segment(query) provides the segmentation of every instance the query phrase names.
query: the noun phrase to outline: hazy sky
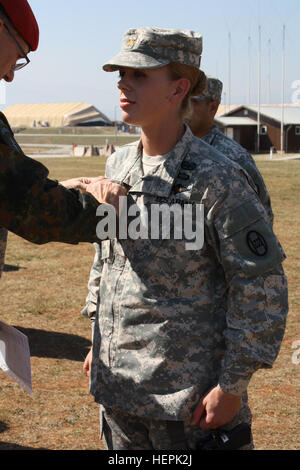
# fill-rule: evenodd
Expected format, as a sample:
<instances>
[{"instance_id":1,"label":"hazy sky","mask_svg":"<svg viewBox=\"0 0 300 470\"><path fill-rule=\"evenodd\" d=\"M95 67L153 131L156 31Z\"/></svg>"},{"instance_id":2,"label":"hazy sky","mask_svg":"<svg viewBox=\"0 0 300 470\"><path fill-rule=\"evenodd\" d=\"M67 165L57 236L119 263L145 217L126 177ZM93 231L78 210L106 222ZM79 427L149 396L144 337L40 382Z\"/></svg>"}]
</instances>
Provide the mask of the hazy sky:
<instances>
[{"instance_id":1,"label":"hazy sky","mask_svg":"<svg viewBox=\"0 0 300 470\"><path fill-rule=\"evenodd\" d=\"M300 79L300 34L299 30L300 8L300 0L217 0L213 1L191 0L112 1L92 0L54 0L50 2L43 0L29 0L38 20L40 28L40 46L37 52L30 54L31 64L16 74L15 82L6 86L6 106L17 103L61 102L82 101L95 105L110 118L120 118L116 85L118 73L107 73L102 70L102 64L119 52L123 35L129 27L154 26L165 28L191 29L202 34L204 47L201 68L209 75L217 75L224 83L225 97L228 105L229 61L229 33L231 33L231 104L248 104L248 38L251 37L251 103L257 103L258 63L258 29L261 24L262 64L261 103L268 103L269 50L268 43L271 39L271 102L281 103L282 28L286 25L286 74L285 87L286 103L292 100L292 83Z\"/></svg>"}]
</instances>

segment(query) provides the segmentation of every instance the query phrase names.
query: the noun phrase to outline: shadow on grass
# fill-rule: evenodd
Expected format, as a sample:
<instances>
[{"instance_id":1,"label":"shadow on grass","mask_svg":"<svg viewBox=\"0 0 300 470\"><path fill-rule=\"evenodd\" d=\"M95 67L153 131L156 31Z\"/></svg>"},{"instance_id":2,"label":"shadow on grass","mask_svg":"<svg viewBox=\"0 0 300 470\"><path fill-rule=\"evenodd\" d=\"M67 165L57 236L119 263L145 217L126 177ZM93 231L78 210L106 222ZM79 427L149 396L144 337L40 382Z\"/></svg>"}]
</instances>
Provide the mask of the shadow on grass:
<instances>
[{"instance_id":1,"label":"shadow on grass","mask_svg":"<svg viewBox=\"0 0 300 470\"><path fill-rule=\"evenodd\" d=\"M9 428L7 424L1 421L0 422L0 433L5 432Z\"/></svg>"},{"instance_id":2,"label":"shadow on grass","mask_svg":"<svg viewBox=\"0 0 300 470\"><path fill-rule=\"evenodd\" d=\"M3 272L10 272L19 271L21 269L26 269L28 268L18 266L10 265L5 264L3 270Z\"/></svg>"},{"instance_id":3,"label":"shadow on grass","mask_svg":"<svg viewBox=\"0 0 300 470\"><path fill-rule=\"evenodd\" d=\"M48 450L44 448L36 448L18 445L18 444L6 442L1 442L0 440L0 449L1 453L4 451L21 450L19 451L32 450L40 451L43 450ZM9 456L8 458L10 458Z\"/></svg>"},{"instance_id":4,"label":"shadow on grass","mask_svg":"<svg viewBox=\"0 0 300 470\"><path fill-rule=\"evenodd\" d=\"M31 356L50 358L68 359L69 360L81 362L85 359L91 345L91 342L85 338L80 336L64 333L54 332L36 329L26 328L16 326L14 327L28 337Z\"/></svg>"},{"instance_id":5,"label":"shadow on grass","mask_svg":"<svg viewBox=\"0 0 300 470\"><path fill-rule=\"evenodd\" d=\"M4 442L0 441L0 449L1 453L3 450L47 450L43 448L41 448L35 449L31 447L23 446L14 443ZM2 433L8 430L9 428L9 426L5 423L1 421L0 422L0 433Z\"/></svg>"}]
</instances>

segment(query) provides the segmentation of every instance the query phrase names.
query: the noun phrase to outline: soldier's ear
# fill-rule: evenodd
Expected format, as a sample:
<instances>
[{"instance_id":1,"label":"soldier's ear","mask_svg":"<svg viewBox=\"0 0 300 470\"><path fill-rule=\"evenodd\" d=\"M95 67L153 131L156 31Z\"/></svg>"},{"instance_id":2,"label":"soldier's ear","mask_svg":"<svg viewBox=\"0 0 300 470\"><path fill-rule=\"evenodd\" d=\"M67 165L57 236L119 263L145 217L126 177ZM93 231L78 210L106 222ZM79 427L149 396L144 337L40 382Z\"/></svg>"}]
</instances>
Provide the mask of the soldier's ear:
<instances>
[{"instance_id":1,"label":"soldier's ear","mask_svg":"<svg viewBox=\"0 0 300 470\"><path fill-rule=\"evenodd\" d=\"M173 93L171 97L171 101L175 103L180 103L185 97L188 93L190 89L191 85L190 81L186 78L182 78L175 81L174 82L174 89Z\"/></svg>"},{"instance_id":2,"label":"soldier's ear","mask_svg":"<svg viewBox=\"0 0 300 470\"><path fill-rule=\"evenodd\" d=\"M219 106L219 102L217 101L212 101L210 104L210 108L211 114L215 115L217 113Z\"/></svg>"}]
</instances>

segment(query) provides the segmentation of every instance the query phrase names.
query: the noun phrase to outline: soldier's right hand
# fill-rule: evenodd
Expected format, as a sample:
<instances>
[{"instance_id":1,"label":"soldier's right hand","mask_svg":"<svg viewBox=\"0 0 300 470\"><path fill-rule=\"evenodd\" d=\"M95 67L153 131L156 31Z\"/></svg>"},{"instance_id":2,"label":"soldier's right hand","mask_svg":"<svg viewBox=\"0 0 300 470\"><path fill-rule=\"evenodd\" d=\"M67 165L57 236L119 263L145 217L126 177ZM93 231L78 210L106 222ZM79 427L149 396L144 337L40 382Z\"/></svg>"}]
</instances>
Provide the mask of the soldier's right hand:
<instances>
[{"instance_id":1,"label":"soldier's right hand","mask_svg":"<svg viewBox=\"0 0 300 470\"><path fill-rule=\"evenodd\" d=\"M87 355L84 362L83 367L83 371L89 378L90 376L91 371L92 353L92 348Z\"/></svg>"}]
</instances>

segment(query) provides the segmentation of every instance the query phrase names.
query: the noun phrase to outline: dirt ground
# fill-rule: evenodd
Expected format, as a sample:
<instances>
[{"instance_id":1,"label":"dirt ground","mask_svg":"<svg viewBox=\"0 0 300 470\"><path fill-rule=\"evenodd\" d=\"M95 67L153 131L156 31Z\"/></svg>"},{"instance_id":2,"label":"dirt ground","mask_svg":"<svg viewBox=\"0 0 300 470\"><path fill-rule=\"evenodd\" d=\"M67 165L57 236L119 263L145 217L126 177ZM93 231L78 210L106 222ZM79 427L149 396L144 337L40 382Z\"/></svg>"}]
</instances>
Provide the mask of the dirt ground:
<instances>
[{"instance_id":1,"label":"dirt ground","mask_svg":"<svg viewBox=\"0 0 300 470\"><path fill-rule=\"evenodd\" d=\"M5 271L0 283L1 303L1 320L19 329L28 336L30 342L33 391L32 397L0 370L0 450L46 449L51 450L100 450L104 448L99 438L98 406L89 394L89 382L82 370L83 361L91 346L90 322L80 314L87 294L87 281L94 254L93 246L89 244L74 246L53 243L42 246L36 246L14 235L9 234ZM265 179L271 195L275 214L275 231L287 254L285 268L289 282L290 309L286 332L280 354L272 370L261 370L253 376L249 389L249 397L253 414L253 430L256 449L265 450L300 450L300 436L299 379L300 365L292 362L294 341L300 341L299 315L300 309L300 255L299 244L300 222L300 187L300 161L290 162L259 162L259 166ZM95 157L82 159L53 159L42 162L51 169L51 176L61 180L69 177L103 174L104 161Z\"/></svg>"}]
</instances>

